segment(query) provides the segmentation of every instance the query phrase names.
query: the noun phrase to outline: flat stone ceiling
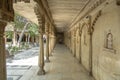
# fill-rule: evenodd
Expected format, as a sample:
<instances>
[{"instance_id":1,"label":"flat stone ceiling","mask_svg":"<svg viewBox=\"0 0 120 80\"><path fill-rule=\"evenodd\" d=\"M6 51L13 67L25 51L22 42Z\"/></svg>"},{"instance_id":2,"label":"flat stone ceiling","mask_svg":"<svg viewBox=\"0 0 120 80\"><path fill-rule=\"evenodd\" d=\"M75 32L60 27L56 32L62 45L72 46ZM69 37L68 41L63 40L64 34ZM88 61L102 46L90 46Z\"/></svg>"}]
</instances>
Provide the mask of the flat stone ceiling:
<instances>
[{"instance_id":1,"label":"flat stone ceiling","mask_svg":"<svg viewBox=\"0 0 120 80\"><path fill-rule=\"evenodd\" d=\"M88 3L89 0L47 0L48 2L48 4L50 8L50 10L52 14L53 19L57 28L58 32L64 31L65 29L65 28L69 27L69 26L72 22L74 19L83 8L85 7L86 3Z\"/></svg>"},{"instance_id":2,"label":"flat stone ceiling","mask_svg":"<svg viewBox=\"0 0 120 80\"><path fill-rule=\"evenodd\" d=\"M56 26L58 32L62 32L67 28L69 27L72 22L81 11L85 6L88 2L90 0L47 0L50 10L51 11L55 26ZM35 2L32 0L30 2L30 3L19 2L15 3L14 4L14 8L15 12L16 12L32 21L33 22L37 24L38 24L38 21L34 11Z\"/></svg>"}]
</instances>

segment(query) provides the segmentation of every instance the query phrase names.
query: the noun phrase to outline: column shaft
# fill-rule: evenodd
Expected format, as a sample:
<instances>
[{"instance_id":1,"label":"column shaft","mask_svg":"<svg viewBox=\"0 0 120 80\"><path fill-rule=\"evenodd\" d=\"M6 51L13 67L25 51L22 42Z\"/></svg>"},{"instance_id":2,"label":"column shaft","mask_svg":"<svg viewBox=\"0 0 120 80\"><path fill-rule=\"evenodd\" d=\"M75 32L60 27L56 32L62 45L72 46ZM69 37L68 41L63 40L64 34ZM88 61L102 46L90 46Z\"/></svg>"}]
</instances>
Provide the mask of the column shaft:
<instances>
[{"instance_id":1,"label":"column shaft","mask_svg":"<svg viewBox=\"0 0 120 80\"><path fill-rule=\"evenodd\" d=\"M4 35L4 31L6 24L4 24L0 22L0 80L7 80L6 77L6 59L5 46L5 42Z\"/></svg>"},{"instance_id":2,"label":"column shaft","mask_svg":"<svg viewBox=\"0 0 120 80\"><path fill-rule=\"evenodd\" d=\"M49 40L49 53L51 57L52 55L52 42L51 44L52 40L50 35Z\"/></svg>"},{"instance_id":3,"label":"column shaft","mask_svg":"<svg viewBox=\"0 0 120 80\"><path fill-rule=\"evenodd\" d=\"M38 64L40 68L38 72L38 75L44 75L45 74L44 65L44 50L43 37L43 33L40 33L39 38L40 43L39 41L40 45L40 49L39 62Z\"/></svg>"},{"instance_id":4,"label":"column shaft","mask_svg":"<svg viewBox=\"0 0 120 80\"><path fill-rule=\"evenodd\" d=\"M49 35L47 33L46 38L46 62L50 62L49 57Z\"/></svg>"},{"instance_id":5,"label":"column shaft","mask_svg":"<svg viewBox=\"0 0 120 80\"><path fill-rule=\"evenodd\" d=\"M79 61L81 64L81 35L80 33L79 42Z\"/></svg>"}]
</instances>

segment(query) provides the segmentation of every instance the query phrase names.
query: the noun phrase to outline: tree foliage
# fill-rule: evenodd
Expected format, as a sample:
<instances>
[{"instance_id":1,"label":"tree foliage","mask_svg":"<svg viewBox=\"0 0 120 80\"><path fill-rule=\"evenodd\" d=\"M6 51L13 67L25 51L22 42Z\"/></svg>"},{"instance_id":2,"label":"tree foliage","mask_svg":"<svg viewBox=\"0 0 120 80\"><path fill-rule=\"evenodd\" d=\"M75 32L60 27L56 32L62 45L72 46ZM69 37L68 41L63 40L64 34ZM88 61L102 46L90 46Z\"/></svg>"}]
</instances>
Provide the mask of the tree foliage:
<instances>
[{"instance_id":1,"label":"tree foliage","mask_svg":"<svg viewBox=\"0 0 120 80\"><path fill-rule=\"evenodd\" d=\"M32 37L33 36L38 35L38 26L37 25L33 23L34 24L29 24L28 29L28 31Z\"/></svg>"},{"instance_id":2,"label":"tree foliage","mask_svg":"<svg viewBox=\"0 0 120 80\"><path fill-rule=\"evenodd\" d=\"M11 31L6 31L5 34L7 38L12 39L13 37L13 32Z\"/></svg>"},{"instance_id":3,"label":"tree foliage","mask_svg":"<svg viewBox=\"0 0 120 80\"><path fill-rule=\"evenodd\" d=\"M15 12L14 20L13 24L16 26L13 26L19 30L23 29L23 28L28 21L26 18L16 13Z\"/></svg>"}]
</instances>

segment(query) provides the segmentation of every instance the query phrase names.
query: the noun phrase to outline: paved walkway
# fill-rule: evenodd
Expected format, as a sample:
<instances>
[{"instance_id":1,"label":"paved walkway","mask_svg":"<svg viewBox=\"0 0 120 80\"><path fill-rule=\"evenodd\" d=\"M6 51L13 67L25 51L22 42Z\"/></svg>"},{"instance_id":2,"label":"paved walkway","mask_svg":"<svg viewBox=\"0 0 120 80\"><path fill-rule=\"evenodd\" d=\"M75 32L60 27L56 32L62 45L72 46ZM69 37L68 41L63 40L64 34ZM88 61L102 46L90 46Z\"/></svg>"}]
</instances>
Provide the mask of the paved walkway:
<instances>
[{"instance_id":1,"label":"paved walkway","mask_svg":"<svg viewBox=\"0 0 120 80\"><path fill-rule=\"evenodd\" d=\"M50 63L46 63L45 66L45 68L46 74L42 76L38 76L37 73L38 69L39 69L37 65L24 65L14 66L13 64L13 67L17 67L13 69L18 69L18 71L12 70L14 71L10 71L11 68L8 65L9 78L11 73L13 77L14 75L14 79L8 79L11 80L93 80L88 74L86 70L80 65L74 57L72 57L72 54L70 52L65 46L61 45L57 45L54 50L53 56L50 57L50 61L51 61ZM34 59L31 61L37 62L36 59Z\"/></svg>"}]
</instances>

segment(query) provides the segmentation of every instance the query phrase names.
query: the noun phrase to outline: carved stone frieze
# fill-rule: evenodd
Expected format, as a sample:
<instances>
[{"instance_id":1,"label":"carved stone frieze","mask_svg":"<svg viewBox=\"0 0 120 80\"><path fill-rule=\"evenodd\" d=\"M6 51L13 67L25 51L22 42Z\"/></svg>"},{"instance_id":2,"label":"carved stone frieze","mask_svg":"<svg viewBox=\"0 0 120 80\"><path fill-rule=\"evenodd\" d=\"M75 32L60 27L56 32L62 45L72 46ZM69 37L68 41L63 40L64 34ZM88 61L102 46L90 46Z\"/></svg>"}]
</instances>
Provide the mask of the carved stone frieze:
<instances>
[{"instance_id":1,"label":"carved stone frieze","mask_svg":"<svg viewBox=\"0 0 120 80\"><path fill-rule=\"evenodd\" d=\"M92 8L88 11L91 11L98 7L100 5L107 0L98 0L90 7Z\"/></svg>"},{"instance_id":2,"label":"carved stone frieze","mask_svg":"<svg viewBox=\"0 0 120 80\"><path fill-rule=\"evenodd\" d=\"M102 12L101 9L97 14L94 20L91 25L93 27L100 16L101 16Z\"/></svg>"}]
</instances>

